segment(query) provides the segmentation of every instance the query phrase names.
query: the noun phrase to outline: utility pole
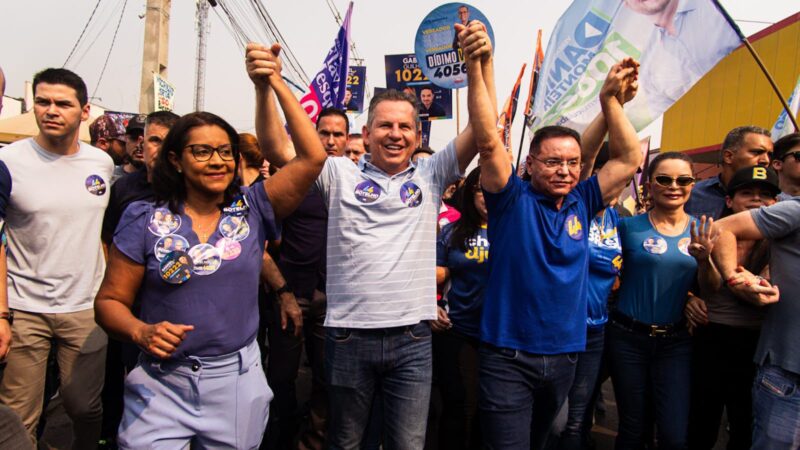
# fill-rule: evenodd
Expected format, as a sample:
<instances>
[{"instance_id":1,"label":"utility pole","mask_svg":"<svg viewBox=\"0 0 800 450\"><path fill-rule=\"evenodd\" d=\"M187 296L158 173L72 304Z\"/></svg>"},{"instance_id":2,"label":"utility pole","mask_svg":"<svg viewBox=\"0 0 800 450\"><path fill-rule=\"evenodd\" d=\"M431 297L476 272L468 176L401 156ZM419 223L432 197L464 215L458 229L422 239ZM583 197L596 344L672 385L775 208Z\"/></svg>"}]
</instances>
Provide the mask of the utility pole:
<instances>
[{"instance_id":1,"label":"utility pole","mask_svg":"<svg viewBox=\"0 0 800 450\"><path fill-rule=\"evenodd\" d=\"M147 0L146 8L141 83L139 109L140 113L147 114L153 111L155 107L153 73L157 74L165 78L167 77L168 46L169 38L169 22L171 6L171 0Z\"/></svg>"},{"instance_id":2,"label":"utility pole","mask_svg":"<svg viewBox=\"0 0 800 450\"><path fill-rule=\"evenodd\" d=\"M210 30L210 23L208 19L209 6L216 6L215 0L197 0L197 22L198 38L196 64L196 78L195 87L194 110L199 111L203 110L204 106L205 76L206 61L207 41L207 35Z\"/></svg>"}]
</instances>

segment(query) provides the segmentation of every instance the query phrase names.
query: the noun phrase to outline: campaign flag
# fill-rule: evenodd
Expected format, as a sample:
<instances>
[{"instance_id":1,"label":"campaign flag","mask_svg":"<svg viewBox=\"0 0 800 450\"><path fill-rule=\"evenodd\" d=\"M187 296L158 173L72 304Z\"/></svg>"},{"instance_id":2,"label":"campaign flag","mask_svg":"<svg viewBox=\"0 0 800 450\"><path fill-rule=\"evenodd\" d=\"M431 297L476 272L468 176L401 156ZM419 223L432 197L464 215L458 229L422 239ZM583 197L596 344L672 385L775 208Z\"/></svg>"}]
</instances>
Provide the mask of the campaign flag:
<instances>
[{"instance_id":1,"label":"campaign flag","mask_svg":"<svg viewBox=\"0 0 800 450\"><path fill-rule=\"evenodd\" d=\"M350 66L347 79L346 91L343 102L346 111L360 113L364 111L366 76L366 67L362 66Z\"/></svg>"},{"instance_id":2,"label":"campaign flag","mask_svg":"<svg viewBox=\"0 0 800 450\"><path fill-rule=\"evenodd\" d=\"M632 57L641 63L638 95L624 107L627 115L638 131L661 115L707 72L740 44L739 37L711 0L664 1L655 6L644 5L640 2L613 0L575 0L559 20L550 38L534 98L534 128L549 125L564 125L583 131L600 110L598 95L608 72L613 64L626 57Z\"/></svg>"},{"instance_id":3,"label":"campaign flag","mask_svg":"<svg viewBox=\"0 0 800 450\"><path fill-rule=\"evenodd\" d=\"M527 64L523 64L517 79L512 89L511 94L507 100L498 118L498 122L497 127L504 145L507 151L511 151L511 144L510 140L511 136L511 128L516 111L521 85L522 78Z\"/></svg>"},{"instance_id":4,"label":"campaign flag","mask_svg":"<svg viewBox=\"0 0 800 450\"><path fill-rule=\"evenodd\" d=\"M386 87L411 94L417 96L419 103L418 107L419 119L422 121L452 118L452 90L438 86L432 83L419 66L417 58L414 54L385 55Z\"/></svg>"},{"instance_id":5,"label":"campaign flag","mask_svg":"<svg viewBox=\"0 0 800 450\"><path fill-rule=\"evenodd\" d=\"M321 110L329 107L344 108L344 101L347 81L349 70L350 22L353 5L352 1L348 7L347 13L333 45L326 57L322 68L311 81L307 92L299 101L314 124Z\"/></svg>"},{"instance_id":6,"label":"campaign flag","mask_svg":"<svg viewBox=\"0 0 800 450\"><path fill-rule=\"evenodd\" d=\"M524 115L526 119L526 124L530 125L528 122L532 120L533 103L535 90L538 83L539 75L544 58L544 53L542 49L542 30L538 29L536 48L533 61L530 84L529 87L528 97L526 101Z\"/></svg>"},{"instance_id":7,"label":"campaign flag","mask_svg":"<svg viewBox=\"0 0 800 450\"><path fill-rule=\"evenodd\" d=\"M779 115L778 118L771 131L771 137L774 142L782 137L797 131L789 119L787 111L784 108ZM789 108L793 113L796 119L800 113L800 76L798 76L797 84L790 97L788 102Z\"/></svg>"}]
</instances>

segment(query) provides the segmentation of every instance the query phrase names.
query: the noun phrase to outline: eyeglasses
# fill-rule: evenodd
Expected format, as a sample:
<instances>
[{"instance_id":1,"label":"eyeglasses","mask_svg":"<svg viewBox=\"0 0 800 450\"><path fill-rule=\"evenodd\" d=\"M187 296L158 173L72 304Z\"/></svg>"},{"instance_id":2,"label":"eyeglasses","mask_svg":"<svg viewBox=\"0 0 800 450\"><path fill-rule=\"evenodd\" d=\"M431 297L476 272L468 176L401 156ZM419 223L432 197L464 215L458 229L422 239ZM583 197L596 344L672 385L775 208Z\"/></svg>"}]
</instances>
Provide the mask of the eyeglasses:
<instances>
[{"instance_id":1,"label":"eyeglasses","mask_svg":"<svg viewBox=\"0 0 800 450\"><path fill-rule=\"evenodd\" d=\"M695 178L690 176L685 176L671 177L664 175L660 175L655 177L655 182L659 185L665 187L671 187L674 182L680 187L685 187L690 185L695 182Z\"/></svg>"},{"instance_id":2,"label":"eyeglasses","mask_svg":"<svg viewBox=\"0 0 800 450\"><path fill-rule=\"evenodd\" d=\"M215 151L223 161L232 161L234 158L234 153L233 146L229 144L225 144L215 148L205 144L193 144L185 146L185 148L189 148L195 160L201 162L209 161Z\"/></svg>"},{"instance_id":3,"label":"eyeglasses","mask_svg":"<svg viewBox=\"0 0 800 450\"><path fill-rule=\"evenodd\" d=\"M786 154L780 159L783 161L787 160L785 159L791 156L794 157L795 162L800 162L800 151L796 151L798 152L794 152Z\"/></svg>"},{"instance_id":4,"label":"eyeglasses","mask_svg":"<svg viewBox=\"0 0 800 450\"><path fill-rule=\"evenodd\" d=\"M545 159L540 159L532 156L532 158L542 163L546 168L551 169L557 169L563 166L566 166L568 170L574 170L578 168L583 167L583 163L578 159L563 160L555 158Z\"/></svg>"}]
</instances>

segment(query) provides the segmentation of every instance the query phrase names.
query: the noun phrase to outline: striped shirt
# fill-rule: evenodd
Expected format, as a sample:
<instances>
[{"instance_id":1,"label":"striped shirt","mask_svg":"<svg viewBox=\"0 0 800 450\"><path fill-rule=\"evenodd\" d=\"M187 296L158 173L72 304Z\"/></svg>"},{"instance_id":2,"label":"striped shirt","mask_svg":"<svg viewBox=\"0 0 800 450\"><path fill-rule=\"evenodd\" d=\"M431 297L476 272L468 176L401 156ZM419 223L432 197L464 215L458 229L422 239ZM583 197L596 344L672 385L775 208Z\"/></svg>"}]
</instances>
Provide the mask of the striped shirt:
<instances>
[{"instance_id":1,"label":"striped shirt","mask_svg":"<svg viewBox=\"0 0 800 450\"><path fill-rule=\"evenodd\" d=\"M370 163L366 154L356 167L348 158L329 158L316 182L328 207L327 272L327 309L325 326L370 329L411 325L423 320L433 320L437 317L435 272L436 254L436 223L442 194L447 185L460 177L454 142L428 159L420 159L398 174L391 176Z\"/></svg>"}]
</instances>

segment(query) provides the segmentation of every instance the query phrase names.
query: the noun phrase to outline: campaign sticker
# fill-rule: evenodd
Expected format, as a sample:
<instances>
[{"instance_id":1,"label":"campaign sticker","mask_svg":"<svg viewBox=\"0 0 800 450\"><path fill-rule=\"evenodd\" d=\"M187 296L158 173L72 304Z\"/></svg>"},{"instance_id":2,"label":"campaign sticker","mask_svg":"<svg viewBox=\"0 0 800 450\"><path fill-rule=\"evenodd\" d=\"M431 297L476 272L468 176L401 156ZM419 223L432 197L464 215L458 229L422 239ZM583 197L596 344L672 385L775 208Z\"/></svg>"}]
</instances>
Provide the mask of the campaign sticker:
<instances>
[{"instance_id":1,"label":"campaign sticker","mask_svg":"<svg viewBox=\"0 0 800 450\"><path fill-rule=\"evenodd\" d=\"M105 181L101 177L97 175L90 175L85 181L85 186L88 192L94 195L98 196L102 196L106 192L107 188Z\"/></svg>"},{"instance_id":2,"label":"campaign sticker","mask_svg":"<svg viewBox=\"0 0 800 450\"><path fill-rule=\"evenodd\" d=\"M232 260L236 259L240 255L242 250L240 243L230 238L221 238L216 242L215 246L219 252L223 260Z\"/></svg>"},{"instance_id":3,"label":"campaign sticker","mask_svg":"<svg viewBox=\"0 0 800 450\"><path fill-rule=\"evenodd\" d=\"M643 241L643 246L645 250L649 253L654 254L664 254L667 250L667 242L662 238L657 236L655 237L649 237Z\"/></svg>"},{"instance_id":4,"label":"campaign sticker","mask_svg":"<svg viewBox=\"0 0 800 450\"><path fill-rule=\"evenodd\" d=\"M224 216L221 221L218 228L223 237L229 238L235 241L242 241L248 237L250 230L249 224L247 222L246 218L239 216Z\"/></svg>"},{"instance_id":5,"label":"campaign sticker","mask_svg":"<svg viewBox=\"0 0 800 450\"><path fill-rule=\"evenodd\" d=\"M688 256L691 256L688 249L691 242L691 238L687 237L683 237L685 238L680 239L678 243L678 248L680 252Z\"/></svg>"},{"instance_id":6,"label":"campaign sticker","mask_svg":"<svg viewBox=\"0 0 800 450\"><path fill-rule=\"evenodd\" d=\"M196 245L190 249L188 253L194 263L193 272L198 275L209 275L215 272L219 269L222 260L221 255L217 248L209 244L205 243Z\"/></svg>"},{"instance_id":7,"label":"campaign sticker","mask_svg":"<svg viewBox=\"0 0 800 450\"><path fill-rule=\"evenodd\" d=\"M172 251L165 256L160 262L159 267L161 278L168 283L173 284L181 284L187 281L191 276L193 268L193 261L186 251Z\"/></svg>"},{"instance_id":8,"label":"campaign sticker","mask_svg":"<svg viewBox=\"0 0 800 450\"><path fill-rule=\"evenodd\" d=\"M569 237L574 240L580 240L583 238L584 234L583 226L579 218L574 214L570 214L567 218L565 225Z\"/></svg>"},{"instance_id":9,"label":"campaign sticker","mask_svg":"<svg viewBox=\"0 0 800 450\"><path fill-rule=\"evenodd\" d=\"M233 201L230 205L223 208L223 214L227 215L238 216L243 216L248 212L249 208L246 199L243 195L238 195Z\"/></svg>"},{"instance_id":10,"label":"campaign sticker","mask_svg":"<svg viewBox=\"0 0 800 450\"><path fill-rule=\"evenodd\" d=\"M166 236L176 231L181 226L181 217L172 213L168 208L158 208L153 212L148 225L148 230L152 233L158 236Z\"/></svg>"},{"instance_id":11,"label":"campaign sticker","mask_svg":"<svg viewBox=\"0 0 800 450\"><path fill-rule=\"evenodd\" d=\"M382 195L382 191L379 185L370 180L366 180L358 184L355 189L354 194L359 201L363 203L372 203L376 201Z\"/></svg>"},{"instance_id":12,"label":"campaign sticker","mask_svg":"<svg viewBox=\"0 0 800 450\"><path fill-rule=\"evenodd\" d=\"M160 238L155 245L154 252L156 257L160 262L169 253L173 251L186 251L190 248L188 242L183 236L172 234Z\"/></svg>"},{"instance_id":13,"label":"campaign sticker","mask_svg":"<svg viewBox=\"0 0 800 450\"><path fill-rule=\"evenodd\" d=\"M422 191L419 186L412 182L408 181L401 186L400 193L400 197L404 204L409 207L416 207L421 204L423 199L423 195Z\"/></svg>"}]
</instances>

